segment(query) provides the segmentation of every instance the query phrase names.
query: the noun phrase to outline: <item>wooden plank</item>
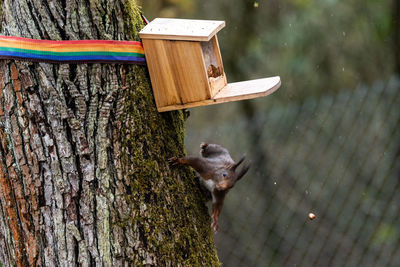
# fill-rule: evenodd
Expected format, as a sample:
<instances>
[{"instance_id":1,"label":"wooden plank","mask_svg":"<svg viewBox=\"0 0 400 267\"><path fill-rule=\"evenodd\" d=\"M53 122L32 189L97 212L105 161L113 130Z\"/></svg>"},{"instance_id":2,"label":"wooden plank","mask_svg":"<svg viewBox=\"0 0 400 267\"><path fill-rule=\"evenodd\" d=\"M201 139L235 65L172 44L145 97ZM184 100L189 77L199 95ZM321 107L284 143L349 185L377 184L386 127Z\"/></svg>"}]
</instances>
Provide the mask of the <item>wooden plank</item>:
<instances>
[{"instance_id":1,"label":"wooden plank","mask_svg":"<svg viewBox=\"0 0 400 267\"><path fill-rule=\"evenodd\" d=\"M165 43L169 41L158 40L156 41L152 40L144 39L142 41L145 52L148 69L150 74L151 82L156 103L158 107L182 103L177 90L174 79L173 71L169 63L169 59L167 47Z\"/></svg>"},{"instance_id":2,"label":"wooden plank","mask_svg":"<svg viewBox=\"0 0 400 267\"><path fill-rule=\"evenodd\" d=\"M208 78L205 69L205 65L200 42L180 41L165 41L168 45L170 67L174 76L174 81L182 102L180 103L186 103L203 100L211 98L208 81Z\"/></svg>"},{"instance_id":3,"label":"wooden plank","mask_svg":"<svg viewBox=\"0 0 400 267\"><path fill-rule=\"evenodd\" d=\"M214 98L206 100L183 104L184 105L171 105L162 107L158 107L158 111L161 112L195 107L215 104L234 101L257 98L269 95L276 91L281 85L281 81L279 76L254 80L227 84Z\"/></svg>"},{"instance_id":4,"label":"wooden plank","mask_svg":"<svg viewBox=\"0 0 400 267\"><path fill-rule=\"evenodd\" d=\"M174 19L168 18L156 18L142 29L139 33L140 38L153 39L181 40L192 41L208 41L220 30L225 26L225 21L205 20Z\"/></svg>"},{"instance_id":5,"label":"wooden plank","mask_svg":"<svg viewBox=\"0 0 400 267\"><path fill-rule=\"evenodd\" d=\"M207 75L205 69L204 60L202 54L200 42L178 41L142 39L146 57L156 103L158 107L191 102L199 101L211 98Z\"/></svg>"},{"instance_id":6,"label":"wooden plank","mask_svg":"<svg viewBox=\"0 0 400 267\"><path fill-rule=\"evenodd\" d=\"M215 96L221 89L227 85L227 83L223 67L222 60L219 49L217 38L216 34L210 41L206 42L200 42L201 45L206 68L209 82L210 86L211 96Z\"/></svg>"},{"instance_id":7,"label":"wooden plank","mask_svg":"<svg viewBox=\"0 0 400 267\"><path fill-rule=\"evenodd\" d=\"M220 49L218 39L216 34L212 39L211 41L213 44L215 52L216 50L216 55L218 63L218 65L221 69L221 72L224 73L224 70L223 63L220 51Z\"/></svg>"},{"instance_id":8,"label":"wooden plank","mask_svg":"<svg viewBox=\"0 0 400 267\"><path fill-rule=\"evenodd\" d=\"M227 82L225 73L222 73L222 75L216 78L210 77L208 78L210 87L211 97L213 97L222 89L227 85Z\"/></svg>"},{"instance_id":9,"label":"wooden plank","mask_svg":"<svg viewBox=\"0 0 400 267\"><path fill-rule=\"evenodd\" d=\"M221 89L227 85L227 81L226 76L224 70L223 63L220 51L218 39L216 34L210 41L213 45L217 60L220 70L223 75L223 80L221 83L220 81L216 83L217 82L210 84L211 92L212 96L214 97Z\"/></svg>"},{"instance_id":10,"label":"wooden plank","mask_svg":"<svg viewBox=\"0 0 400 267\"><path fill-rule=\"evenodd\" d=\"M279 88L281 83L280 80L280 76L273 77L253 80L238 82L234 83L230 83L224 88L216 95L215 95L214 99L220 102L226 102L240 100L249 99L268 95L272 93Z\"/></svg>"}]
</instances>

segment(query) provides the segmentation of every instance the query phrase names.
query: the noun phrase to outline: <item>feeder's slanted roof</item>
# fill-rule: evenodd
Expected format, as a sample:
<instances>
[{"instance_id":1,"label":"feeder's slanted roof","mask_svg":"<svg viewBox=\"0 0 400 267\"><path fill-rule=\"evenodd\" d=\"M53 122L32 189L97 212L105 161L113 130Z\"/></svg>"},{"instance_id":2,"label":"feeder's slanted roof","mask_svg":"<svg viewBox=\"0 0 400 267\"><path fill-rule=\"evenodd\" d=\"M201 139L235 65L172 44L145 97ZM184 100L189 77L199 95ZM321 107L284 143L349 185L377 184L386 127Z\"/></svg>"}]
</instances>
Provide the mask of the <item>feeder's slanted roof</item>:
<instances>
[{"instance_id":1,"label":"feeder's slanted roof","mask_svg":"<svg viewBox=\"0 0 400 267\"><path fill-rule=\"evenodd\" d=\"M208 41L220 30L225 26L225 21L205 20L174 19L166 18L156 18L142 29L139 34L142 39L158 39L175 40L198 41Z\"/></svg>"}]
</instances>

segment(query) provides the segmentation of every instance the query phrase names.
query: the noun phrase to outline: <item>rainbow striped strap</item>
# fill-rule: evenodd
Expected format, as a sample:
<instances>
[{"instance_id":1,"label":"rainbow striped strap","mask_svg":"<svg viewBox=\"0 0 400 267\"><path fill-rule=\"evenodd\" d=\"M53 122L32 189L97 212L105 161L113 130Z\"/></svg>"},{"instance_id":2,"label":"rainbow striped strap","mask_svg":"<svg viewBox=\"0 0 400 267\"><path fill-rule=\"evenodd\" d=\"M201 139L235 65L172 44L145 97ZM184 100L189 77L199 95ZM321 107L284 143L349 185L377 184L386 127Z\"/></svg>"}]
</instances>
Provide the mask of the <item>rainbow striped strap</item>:
<instances>
[{"instance_id":1,"label":"rainbow striped strap","mask_svg":"<svg viewBox=\"0 0 400 267\"><path fill-rule=\"evenodd\" d=\"M117 63L138 64L142 65L146 64L143 47L141 42L133 41L93 40L58 41L46 40L38 40L18 37L0 36L0 59L15 59L53 63Z\"/></svg>"}]
</instances>

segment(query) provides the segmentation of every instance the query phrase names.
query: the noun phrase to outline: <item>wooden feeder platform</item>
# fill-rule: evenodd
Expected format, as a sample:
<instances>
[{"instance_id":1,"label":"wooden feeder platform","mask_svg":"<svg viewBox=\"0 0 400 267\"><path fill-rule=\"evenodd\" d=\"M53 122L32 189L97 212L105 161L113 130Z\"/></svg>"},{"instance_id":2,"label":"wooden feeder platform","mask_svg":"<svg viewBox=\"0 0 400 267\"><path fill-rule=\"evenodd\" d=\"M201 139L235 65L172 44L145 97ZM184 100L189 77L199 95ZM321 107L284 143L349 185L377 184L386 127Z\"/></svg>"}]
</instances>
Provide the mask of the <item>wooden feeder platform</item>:
<instances>
[{"instance_id":1,"label":"wooden feeder platform","mask_svg":"<svg viewBox=\"0 0 400 267\"><path fill-rule=\"evenodd\" d=\"M158 111L161 112L207 105L255 98L269 95L278 89L281 85L280 76L233 83L227 83L216 33L225 26L225 21L175 19L157 18L143 28L139 34L142 40Z\"/></svg>"},{"instance_id":2,"label":"wooden feeder platform","mask_svg":"<svg viewBox=\"0 0 400 267\"><path fill-rule=\"evenodd\" d=\"M266 96L273 93L280 87L281 83L279 75L274 77L264 78L260 79L230 83L229 83L218 92L213 98L205 100L200 101L174 105L166 106L158 108L158 111L161 112L195 107L215 104L236 101L256 98Z\"/></svg>"}]
</instances>

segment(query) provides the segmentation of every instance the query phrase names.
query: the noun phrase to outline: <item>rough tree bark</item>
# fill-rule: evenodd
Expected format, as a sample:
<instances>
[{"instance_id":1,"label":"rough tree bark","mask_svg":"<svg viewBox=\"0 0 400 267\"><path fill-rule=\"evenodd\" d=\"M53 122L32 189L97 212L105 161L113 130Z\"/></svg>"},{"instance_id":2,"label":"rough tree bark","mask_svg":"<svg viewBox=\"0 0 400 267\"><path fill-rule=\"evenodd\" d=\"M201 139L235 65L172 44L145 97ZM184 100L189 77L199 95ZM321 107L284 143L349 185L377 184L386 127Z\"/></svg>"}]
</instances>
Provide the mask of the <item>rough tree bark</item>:
<instances>
[{"instance_id":1,"label":"rough tree bark","mask_svg":"<svg viewBox=\"0 0 400 267\"><path fill-rule=\"evenodd\" d=\"M141 265L174 266L192 265L219 266L212 237L208 211L194 174L189 170L170 169L166 158L183 154L184 116L182 112L171 112L159 114L156 110L145 67L107 64L92 64L64 65L0 60L0 262L5 266L137 266ZM64 40L93 39L138 40L137 32L143 26L136 4L130 0L2 0L2 34L39 39Z\"/></svg>"}]
</instances>

